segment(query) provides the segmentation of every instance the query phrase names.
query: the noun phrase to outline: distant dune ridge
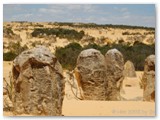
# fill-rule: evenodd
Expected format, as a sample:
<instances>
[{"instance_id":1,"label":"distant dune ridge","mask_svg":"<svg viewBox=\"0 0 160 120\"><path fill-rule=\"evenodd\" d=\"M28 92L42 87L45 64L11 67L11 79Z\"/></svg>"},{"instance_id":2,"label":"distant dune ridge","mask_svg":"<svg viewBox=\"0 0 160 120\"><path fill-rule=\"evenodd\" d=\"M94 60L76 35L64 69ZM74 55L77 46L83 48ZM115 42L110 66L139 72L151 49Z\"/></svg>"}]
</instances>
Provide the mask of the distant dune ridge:
<instances>
[{"instance_id":1,"label":"distant dune ridge","mask_svg":"<svg viewBox=\"0 0 160 120\"><path fill-rule=\"evenodd\" d=\"M29 48L34 47L33 45L36 44L48 44L51 51L54 52L55 48L58 47L64 46L72 42L70 39L71 38L79 43L83 46L91 42L102 45L105 44L110 44L114 43L123 42L132 44L137 41L147 44L153 44L155 41L155 32L154 28L140 27L130 26L103 25L96 25L84 24L72 25L66 23L66 24L57 23L29 22L5 22L4 25L4 32L3 30L4 42L5 46L7 47L9 42L17 41L21 41L21 44L24 45L26 44ZM58 29L56 28L60 28L63 30L63 34L58 32L52 32ZM38 37L33 37L35 32L33 31L38 30L36 33ZM68 31L73 32L73 34L68 34ZM48 28L48 30L52 33L47 33L47 29L46 28ZM87 40L83 41L84 38L87 38ZM84 31L79 34L80 31ZM3 50L7 51L7 48ZM18 38L14 36L19 36ZM51 39L51 43L49 42ZM76 34L76 36L73 35ZM77 39L82 39L80 40Z\"/></svg>"},{"instance_id":2,"label":"distant dune ridge","mask_svg":"<svg viewBox=\"0 0 160 120\"><path fill-rule=\"evenodd\" d=\"M147 45L152 48L155 43L155 29L151 28L119 25L106 25L66 23L29 22L23 21L25 22L5 22L3 26L4 27L3 36L4 34L3 43L3 53L4 57L3 66L3 91L4 113L5 116L10 116L14 115L21 116L31 116L35 115L48 116L130 116L155 116L155 56L152 51L147 53L140 46ZM134 63L134 58L133 61L126 59L126 55L130 56L130 53L123 54L127 49L136 53L137 49L142 51L136 55L140 58L140 54L150 55L143 61L144 57L142 59L138 59L142 67L144 61L144 71L136 71L138 67ZM64 69L64 63L67 63L67 60L71 60L75 64L66 64ZM59 54L55 51L59 48ZM94 46L90 48L85 46ZM135 45L134 49L130 49ZM122 49L119 51L120 46ZM68 59L67 56L71 56ZM75 59L71 59L72 56Z\"/></svg>"}]
</instances>

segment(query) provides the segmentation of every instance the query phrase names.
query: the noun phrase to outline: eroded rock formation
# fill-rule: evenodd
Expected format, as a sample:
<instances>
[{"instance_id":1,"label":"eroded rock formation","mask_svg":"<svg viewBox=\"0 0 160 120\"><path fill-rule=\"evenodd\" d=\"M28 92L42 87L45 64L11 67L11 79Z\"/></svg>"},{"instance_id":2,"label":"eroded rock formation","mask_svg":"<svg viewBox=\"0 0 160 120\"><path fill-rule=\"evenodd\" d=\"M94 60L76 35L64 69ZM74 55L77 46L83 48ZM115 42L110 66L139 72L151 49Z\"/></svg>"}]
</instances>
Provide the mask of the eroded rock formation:
<instances>
[{"instance_id":1,"label":"eroded rock formation","mask_svg":"<svg viewBox=\"0 0 160 120\"><path fill-rule=\"evenodd\" d=\"M106 71L105 60L104 56L100 53L100 51L93 49L89 49L82 51L79 55L77 59L77 65L75 71L76 75L75 75L78 82L79 87L81 87L83 92L83 99L90 100L106 100L106 89L107 85L106 78Z\"/></svg>"},{"instance_id":2,"label":"eroded rock formation","mask_svg":"<svg viewBox=\"0 0 160 120\"><path fill-rule=\"evenodd\" d=\"M125 63L124 68L124 76L127 77L136 77L136 74L134 64L130 61L129 60Z\"/></svg>"},{"instance_id":3,"label":"eroded rock formation","mask_svg":"<svg viewBox=\"0 0 160 120\"><path fill-rule=\"evenodd\" d=\"M14 83L13 90L13 99L14 113L17 114L23 114L44 115L55 115L53 116L61 115L63 98L64 94L64 82L62 72L62 68L60 64L56 58L53 54L51 54L49 50L42 46L38 46L38 47L23 52L17 57L15 59L13 63L13 85Z\"/></svg>"},{"instance_id":4,"label":"eroded rock formation","mask_svg":"<svg viewBox=\"0 0 160 120\"><path fill-rule=\"evenodd\" d=\"M110 51L109 49L105 55L106 63L107 67L107 71L106 72L108 85L107 86L107 92L108 100L112 100L114 101L119 100L120 92L120 88L123 78L123 76L124 62L123 55L116 49L111 49Z\"/></svg>"},{"instance_id":5,"label":"eroded rock formation","mask_svg":"<svg viewBox=\"0 0 160 120\"><path fill-rule=\"evenodd\" d=\"M155 55L152 55L148 56L145 60L144 70L144 74L142 80L143 87L144 91L143 94L144 92L143 97L144 101L155 101Z\"/></svg>"}]
</instances>

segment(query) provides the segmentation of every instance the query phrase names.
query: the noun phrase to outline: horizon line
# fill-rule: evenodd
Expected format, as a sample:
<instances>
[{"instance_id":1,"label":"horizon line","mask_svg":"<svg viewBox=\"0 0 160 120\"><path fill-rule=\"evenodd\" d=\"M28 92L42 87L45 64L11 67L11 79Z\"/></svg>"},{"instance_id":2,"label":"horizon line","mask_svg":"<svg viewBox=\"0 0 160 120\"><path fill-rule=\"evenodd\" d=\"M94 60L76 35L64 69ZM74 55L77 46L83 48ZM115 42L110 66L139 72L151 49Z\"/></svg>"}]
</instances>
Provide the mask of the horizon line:
<instances>
[{"instance_id":1,"label":"horizon line","mask_svg":"<svg viewBox=\"0 0 160 120\"><path fill-rule=\"evenodd\" d=\"M47 23L45 22L50 23L73 23L86 24L91 24L103 26L108 25L115 26L119 26L132 27L137 27L150 28L154 29L157 27L149 26L141 26L135 25L121 24L108 24L110 23L106 24L102 24L90 22L65 22L59 21L61 22L55 21L25 21L19 20L21 21L16 20L18 21L3 21L3 23L6 22L27 22L40 23ZM77 26L78 26L78 25L77 24Z\"/></svg>"}]
</instances>

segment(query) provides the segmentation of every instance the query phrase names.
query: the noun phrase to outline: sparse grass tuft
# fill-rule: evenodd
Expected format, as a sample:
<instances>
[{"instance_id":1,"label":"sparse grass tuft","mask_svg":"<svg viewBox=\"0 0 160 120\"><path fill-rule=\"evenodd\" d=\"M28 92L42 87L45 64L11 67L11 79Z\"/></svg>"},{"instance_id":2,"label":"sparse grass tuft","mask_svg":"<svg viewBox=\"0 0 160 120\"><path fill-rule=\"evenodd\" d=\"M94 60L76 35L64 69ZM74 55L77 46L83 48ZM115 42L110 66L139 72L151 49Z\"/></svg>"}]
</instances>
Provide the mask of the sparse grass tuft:
<instances>
[{"instance_id":1,"label":"sparse grass tuft","mask_svg":"<svg viewBox=\"0 0 160 120\"><path fill-rule=\"evenodd\" d=\"M4 104L4 109L7 110L11 111L13 108L12 103L12 99L13 95L12 97L13 93L13 82L12 78L13 80L11 72L9 72L9 81L7 81L4 77L3 79L5 86L3 88L3 95L7 95L5 96L3 102L4 100L3 106Z\"/></svg>"}]
</instances>

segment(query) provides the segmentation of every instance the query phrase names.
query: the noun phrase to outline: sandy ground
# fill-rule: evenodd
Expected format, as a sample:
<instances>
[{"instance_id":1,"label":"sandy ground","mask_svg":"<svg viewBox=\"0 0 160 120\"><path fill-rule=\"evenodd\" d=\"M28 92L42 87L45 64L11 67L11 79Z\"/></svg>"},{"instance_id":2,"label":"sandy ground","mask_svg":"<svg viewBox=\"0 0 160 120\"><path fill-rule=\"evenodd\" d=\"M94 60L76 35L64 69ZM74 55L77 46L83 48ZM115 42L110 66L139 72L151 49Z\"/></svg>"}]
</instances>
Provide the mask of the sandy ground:
<instances>
[{"instance_id":1,"label":"sandy ground","mask_svg":"<svg viewBox=\"0 0 160 120\"><path fill-rule=\"evenodd\" d=\"M137 77L132 78L126 77L123 81L122 87L120 92L121 94L122 100L133 101L131 100L138 101L143 101L143 89L140 88L140 82Z\"/></svg>"},{"instance_id":2,"label":"sandy ground","mask_svg":"<svg viewBox=\"0 0 160 120\"><path fill-rule=\"evenodd\" d=\"M68 100L70 101L64 100L63 110L62 112L64 116L154 116L155 114L155 104L150 102L145 102L127 101L84 101Z\"/></svg>"},{"instance_id":3,"label":"sandy ground","mask_svg":"<svg viewBox=\"0 0 160 120\"><path fill-rule=\"evenodd\" d=\"M96 101L78 100L73 94L71 90L71 88L68 82L67 81L66 84L65 91L65 95L63 103L62 114L65 116L154 116L155 114L155 103L153 102L144 102L140 100L142 99L138 99L138 101L135 101L137 97L142 98L143 94L143 90L139 88L139 77L142 77L143 72L139 71L135 73L137 73L137 78L126 78L123 82L123 92L121 92L121 95L127 100L125 101ZM5 62L4 60L3 65L3 77L6 78L7 82L9 79L9 71L11 71L12 66L12 62ZM13 113L8 111L4 111L4 116L13 116ZM66 73L64 73L65 78L66 82L68 79L68 77ZM130 87L126 87L126 83L128 86L128 84L132 86ZM19 116L29 116L24 114L23 114ZM73 90L76 94L76 90L74 89ZM78 84L74 85L77 86L77 85Z\"/></svg>"},{"instance_id":4,"label":"sandy ground","mask_svg":"<svg viewBox=\"0 0 160 120\"><path fill-rule=\"evenodd\" d=\"M152 102L145 102L127 101L129 102L123 101L85 101L87 100L83 101L71 100L64 99L63 104L62 114L65 116L155 116L155 104ZM14 116L12 112L8 112L4 111L4 116ZM30 116L32 115L21 114L23 115L18 115L21 116Z\"/></svg>"}]
</instances>

